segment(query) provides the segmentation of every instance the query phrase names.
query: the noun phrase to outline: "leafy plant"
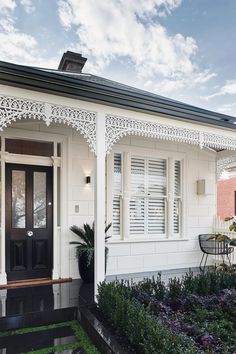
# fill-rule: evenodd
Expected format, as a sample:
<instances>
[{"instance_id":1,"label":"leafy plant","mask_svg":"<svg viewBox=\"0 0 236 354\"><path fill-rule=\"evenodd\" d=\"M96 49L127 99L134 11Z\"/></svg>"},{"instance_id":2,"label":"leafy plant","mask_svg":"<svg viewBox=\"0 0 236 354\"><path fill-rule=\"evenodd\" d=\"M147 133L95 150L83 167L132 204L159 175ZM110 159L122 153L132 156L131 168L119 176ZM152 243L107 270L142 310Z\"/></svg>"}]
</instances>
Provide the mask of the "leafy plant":
<instances>
[{"instance_id":1,"label":"leafy plant","mask_svg":"<svg viewBox=\"0 0 236 354\"><path fill-rule=\"evenodd\" d=\"M209 272L195 276L190 272L181 279L174 278L162 289L163 285L160 274L157 278L145 279L137 284L125 281L100 284L98 300L99 308L118 334L125 337L133 345L135 352L142 354L160 354L173 353L189 354L236 353L236 278L236 274L230 271L224 272Z\"/></svg>"},{"instance_id":2,"label":"leafy plant","mask_svg":"<svg viewBox=\"0 0 236 354\"><path fill-rule=\"evenodd\" d=\"M79 226L74 225L70 227L70 230L79 237L81 241L73 241L69 243L72 244L76 245L76 249L77 257L79 258L82 252L83 253L87 253L88 259L88 266L90 263L94 253L95 237L95 224L94 221L91 227L88 223L84 223L83 228L77 227ZM110 228L112 224L113 223L109 223L105 228L105 235ZM108 252L108 248L106 246L105 250L106 256ZM105 239L105 243L110 237L110 236L106 236Z\"/></svg>"},{"instance_id":3,"label":"leafy plant","mask_svg":"<svg viewBox=\"0 0 236 354\"><path fill-rule=\"evenodd\" d=\"M146 308L137 301L132 295L132 290L128 283L120 282L122 283L116 282L106 283L104 282L99 285L98 294L98 305L103 314L110 323L115 329L118 334L125 336L134 347L137 353L152 354L174 354L178 353L185 354L195 354L199 353L192 347L191 339L184 339L182 335L175 334L169 329L167 325L163 323L154 316L149 306Z\"/></svg>"}]
</instances>

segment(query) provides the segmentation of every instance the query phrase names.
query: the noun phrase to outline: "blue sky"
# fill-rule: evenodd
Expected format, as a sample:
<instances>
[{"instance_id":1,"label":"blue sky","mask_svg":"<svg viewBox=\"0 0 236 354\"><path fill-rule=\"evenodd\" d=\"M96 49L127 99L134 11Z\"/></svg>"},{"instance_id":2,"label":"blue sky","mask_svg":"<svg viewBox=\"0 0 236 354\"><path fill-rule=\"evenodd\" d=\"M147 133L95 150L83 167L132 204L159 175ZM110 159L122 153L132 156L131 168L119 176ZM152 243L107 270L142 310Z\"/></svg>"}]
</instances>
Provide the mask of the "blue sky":
<instances>
[{"instance_id":1,"label":"blue sky","mask_svg":"<svg viewBox=\"0 0 236 354\"><path fill-rule=\"evenodd\" d=\"M77 51L88 58L84 71L105 77L205 108L236 116L236 71L235 67L236 47L236 1L232 0L0 0L0 60L28 65L52 68L56 68L64 51L69 50Z\"/></svg>"}]
</instances>

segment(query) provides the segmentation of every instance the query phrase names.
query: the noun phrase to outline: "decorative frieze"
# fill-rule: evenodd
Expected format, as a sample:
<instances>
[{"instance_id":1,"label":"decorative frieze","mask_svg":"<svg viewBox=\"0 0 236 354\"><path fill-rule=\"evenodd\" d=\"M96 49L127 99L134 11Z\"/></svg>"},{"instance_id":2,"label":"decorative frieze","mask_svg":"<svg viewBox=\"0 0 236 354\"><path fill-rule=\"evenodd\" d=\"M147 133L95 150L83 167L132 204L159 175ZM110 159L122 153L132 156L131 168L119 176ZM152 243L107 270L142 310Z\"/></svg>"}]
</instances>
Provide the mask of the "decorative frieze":
<instances>
[{"instance_id":1,"label":"decorative frieze","mask_svg":"<svg viewBox=\"0 0 236 354\"><path fill-rule=\"evenodd\" d=\"M236 138L229 137L225 135L216 134L198 130L180 127L166 123L153 122L129 118L116 115L106 114L105 118L106 130L105 134L106 152L109 152L114 144L121 138L127 135L135 135L188 144L197 145L201 147L209 147L218 150L224 149L231 150L236 150ZM97 113L93 111L61 105L10 96L0 95L0 130L2 130L17 120L26 119L43 120L49 126L52 122L57 123L62 123L70 126L81 132L87 141L91 150L96 153L96 127Z\"/></svg>"},{"instance_id":2,"label":"decorative frieze","mask_svg":"<svg viewBox=\"0 0 236 354\"><path fill-rule=\"evenodd\" d=\"M217 163L216 171L217 179L220 179L222 175L222 174L225 170L230 168L232 167L236 167L236 154L235 156L231 156L224 158L218 160Z\"/></svg>"},{"instance_id":3,"label":"decorative frieze","mask_svg":"<svg viewBox=\"0 0 236 354\"><path fill-rule=\"evenodd\" d=\"M53 104L21 98L1 95L0 98L0 132L2 130L17 120L25 119L44 120L48 127L53 122L66 124L79 131L84 136L88 143L91 150L96 152L96 112L76 108L60 105Z\"/></svg>"},{"instance_id":4,"label":"decorative frieze","mask_svg":"<svg viewBox=\"0 0 236 354\"><path fill-rule=\"evenodd\" d=\"M109 152L114 144L121 138L128 135L135 135L171 141L201 146L199 147L209 147L217 150L219 149L236 150L236 139L221 135L206 132L195 129L191 129L179 127L166 123L143 121L114 115L106 114L106 151Z\"/></svg>"}]
</instances>

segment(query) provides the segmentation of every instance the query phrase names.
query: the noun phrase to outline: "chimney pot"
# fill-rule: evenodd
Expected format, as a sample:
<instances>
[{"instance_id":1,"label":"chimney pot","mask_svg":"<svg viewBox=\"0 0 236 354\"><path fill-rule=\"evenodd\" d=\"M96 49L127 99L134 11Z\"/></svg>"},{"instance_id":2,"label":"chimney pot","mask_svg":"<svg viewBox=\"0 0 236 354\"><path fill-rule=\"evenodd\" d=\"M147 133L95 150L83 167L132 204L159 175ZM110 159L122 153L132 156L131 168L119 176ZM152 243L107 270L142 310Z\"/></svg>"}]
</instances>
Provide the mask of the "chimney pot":
<instances>
[{"instance_id":1,"label":"chimney pot","mask_svg":"<svg viewBox=\"0 0 236 354\"><path fill-rule=\"evenodd\" d=\"M68 51L64 53L62 57L59 65L58 68L59 71L71 72L72 73L81 73L84 66L87 60L87 58L82 57L82 55L81 54L69 51Z\"/></svg>"}]
</instances>

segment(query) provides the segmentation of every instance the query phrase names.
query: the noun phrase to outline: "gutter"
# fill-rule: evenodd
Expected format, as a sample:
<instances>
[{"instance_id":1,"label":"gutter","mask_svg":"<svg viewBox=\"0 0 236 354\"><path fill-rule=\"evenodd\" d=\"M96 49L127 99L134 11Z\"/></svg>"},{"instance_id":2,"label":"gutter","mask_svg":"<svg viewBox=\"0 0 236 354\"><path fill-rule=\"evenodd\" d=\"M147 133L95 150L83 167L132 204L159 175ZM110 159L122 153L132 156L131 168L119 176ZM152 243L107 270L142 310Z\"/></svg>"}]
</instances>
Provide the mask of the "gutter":
<instances>
[{"instance_id":1,"label":"gutter","mask_svg":"<svg viewBox=\"0 0 236 354\"><path fill-rule=\"evenodd\" d=\"M45 71L29 67L3 62L0 61L0 84L13 86L67 97L80 99L91 102L108 105L151 114L160 114L165 117L205 124L209 125L220 126L228 129L235 130L236 126L232 123L236 121L234 117L203 109L176 101L170 100L156 96L153 94L134 92L124 88L115 87L86 81L79 78L73 78L57 73Z\"/></svg>"}]
</instances>

